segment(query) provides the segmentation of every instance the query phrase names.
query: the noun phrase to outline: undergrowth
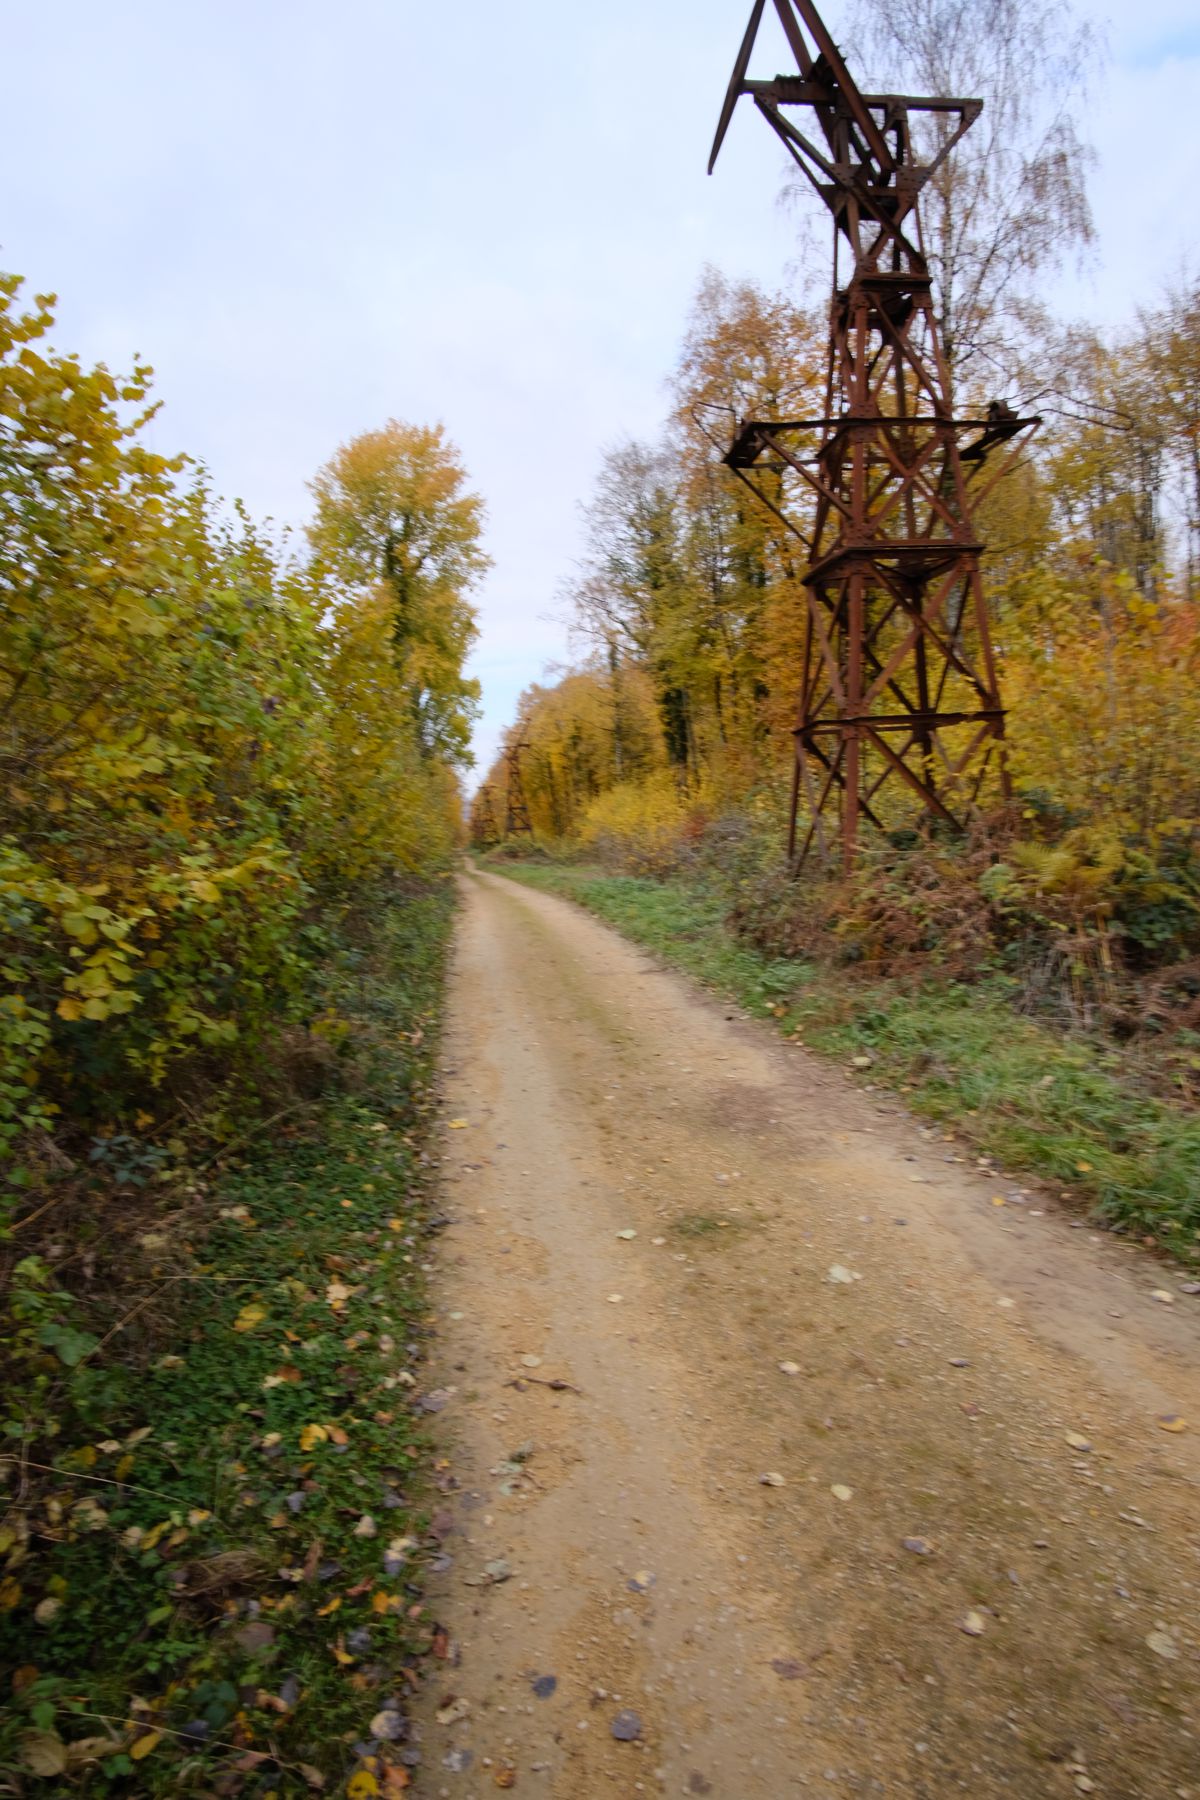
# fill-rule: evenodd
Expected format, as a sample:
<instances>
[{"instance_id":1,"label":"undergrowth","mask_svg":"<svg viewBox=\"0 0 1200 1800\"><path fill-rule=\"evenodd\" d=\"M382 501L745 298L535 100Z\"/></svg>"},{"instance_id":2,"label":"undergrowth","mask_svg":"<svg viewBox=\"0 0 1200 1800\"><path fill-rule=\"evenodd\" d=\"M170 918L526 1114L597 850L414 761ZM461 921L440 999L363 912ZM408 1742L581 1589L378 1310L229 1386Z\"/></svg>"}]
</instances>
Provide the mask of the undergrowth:
<instances>
[{"instance_id":1,"label":"undergrowth","mask_svg":"<svg viewBox=\"0 0 1200 1800\"><path fill-rule=\"evenodd\" d=\"M322 1098L247 1136L215 1167L125 1140L93 1165L106 1205L79 1196L7 1244L11 1276L0 1561L0 1652L10 1701L0 1726L0 1760L7 1794L284 1796L324 1790L360 1799L411 1785L406 1706L435 1633L420 1598L428 1499L420 1402L413 1402L423 1333L422 1242L428 1228L423 1137L432 1102L432 1058L452 897L442 882L390 906L365 947L345 942L329 969L330 996L343 1028L338 1079ZM111 1226L122 1187L134 1231L118 1244L123 1279L110 1279Z\"/></svg>"},{"instance_id":2,"label":"undergrowth","mask_svg":"<svg viewBox=\"0 0 1200 1800\"><path fill-rule=\"evenodd\" d=\"M527 884L573 898L667 961L820 1052L844 1059L870 1057L862 1078L900 1090L914 1111L945 1124L1005 1166L1039 1175L1117 1229L1134 1231L1191 1260L1200 1244L1200 1115L1145 1090L1132 1061L1117 1048L1013 1013L1011 984L999 973L970 986L945 979L914 982L848 972L795 957L771 957L733 935L726 895L702 881L606 875L588 867L511 864L504 873Z\"/></svg>"}]
</instances>

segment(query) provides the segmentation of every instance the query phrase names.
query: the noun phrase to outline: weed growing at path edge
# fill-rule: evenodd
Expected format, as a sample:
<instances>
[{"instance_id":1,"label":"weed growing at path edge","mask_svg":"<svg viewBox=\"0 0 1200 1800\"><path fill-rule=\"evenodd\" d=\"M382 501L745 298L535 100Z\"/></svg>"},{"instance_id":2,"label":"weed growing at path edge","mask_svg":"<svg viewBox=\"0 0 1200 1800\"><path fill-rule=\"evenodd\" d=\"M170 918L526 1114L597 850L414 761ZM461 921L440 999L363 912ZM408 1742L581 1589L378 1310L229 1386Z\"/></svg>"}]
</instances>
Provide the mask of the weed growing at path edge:
<instances>
[{"instance_id":1,"label":"weed growing at path edge","mask_svg":"<svg viewBox=\"0 0 1200 1800\"><path fill-rule=\"evenodd\" d=\"M169 1328L141 1334L135 1321L70 1367L66 1358L39 1373L40 1436L9 1393L6 1515L0 1531L0 1657L11 1674L0 1761L40 1793L283 1796L326 1790L361 1799L407 1787L405 1708L432 1631L419 1598L424 1536L423 1434L412 1394L422 1331L423 1148L450 897L445 887L398 905L382 929L382 950L348 973L338 1005L368 1049L339 1090L296 1125L248 1147L239 1166L164 1210L142 1243L169 1270ZM152 1267L147 1292L162 1300Z\"/></svg>"}]
</instances>

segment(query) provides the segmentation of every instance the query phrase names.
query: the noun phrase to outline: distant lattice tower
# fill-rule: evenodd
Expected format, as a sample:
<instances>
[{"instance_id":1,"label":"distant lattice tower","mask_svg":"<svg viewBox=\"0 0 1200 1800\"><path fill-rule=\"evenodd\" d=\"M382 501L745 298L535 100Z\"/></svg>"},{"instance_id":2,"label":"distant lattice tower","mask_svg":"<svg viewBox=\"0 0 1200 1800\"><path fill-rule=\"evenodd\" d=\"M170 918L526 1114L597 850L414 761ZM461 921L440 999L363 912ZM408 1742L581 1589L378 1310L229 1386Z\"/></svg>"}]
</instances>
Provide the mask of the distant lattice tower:
<instances>
[{"instance_id":1,"label":"distant lattice tower","mask_svg":"<svg viewBox=\"0 0 1200 1800\"><path fill-rule=\"evenodd\" d=\"M496 819L491 789L488 784L484 784L479 791L472 809L471 828L473 841L483 849L499 841L499 831Z\"/></svg>"},{"instance_id":2,"label":"distant lattice tower","mask_svg":"<svg viewBox=\"0 0 1200 1800\"><path fill-rule=\"evenodd\" d=\"M523 742L509 746L505 753L507 772L507 788L505 822L505 836L526 834L532 836L533 832L524 789L520 763L520 753L531 746Z\"/></svg>"},{"instance_id":3,"label":"distant lattice tower","mask_svg":"<svg viewBox=\"0 0 1200 1800\"><path fill-rule=\"evenodd\" d=\"M917 201L923 188L982 110L980 100L860 93L811 0L773 0L799 73L764 82L746 78L766 0L756 0L721 114L709 166L711 172L739 96L748 94L829 209L835 226L826 413L821 420L742 420L724 462L805 545L804 633L788 853L799 864L836 819L843 868L853 869L863 819L880 828L906 822L898 787L906 788L913 812L960 829L978 800L989 765L998 765L1000 790L1009 791L1003 745L1004 723L981 576L975 512L1039 424L995 400L980 419L955 419L949 369L939 339ZM809 495L812 524L798 525L788 506L797 481ZM815 114L821 145L802 132L784 108ZM936 128L914 142L911 115L930 115ZM981 481L984 462L1001 446L1006 453Z\"/></svg>"}]
</instances>

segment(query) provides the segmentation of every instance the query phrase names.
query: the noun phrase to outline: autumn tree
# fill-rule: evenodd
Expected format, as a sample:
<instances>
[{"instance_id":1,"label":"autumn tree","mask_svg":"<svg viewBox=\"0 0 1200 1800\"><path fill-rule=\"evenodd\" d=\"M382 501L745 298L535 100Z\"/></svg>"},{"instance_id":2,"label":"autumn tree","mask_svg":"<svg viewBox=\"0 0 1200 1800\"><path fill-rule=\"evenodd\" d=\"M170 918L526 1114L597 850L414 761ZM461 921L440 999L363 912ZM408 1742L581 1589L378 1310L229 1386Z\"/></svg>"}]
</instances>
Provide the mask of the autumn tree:
<instances>
[{"instance_id":1,"label":"autumn tree","mask_svg":"<svg viewBox=\"0 0 1200 1800\"><path fill-rule=\"evenodd\" d=\"M942 345L953 374L984 394L1009 381L1046 277L1088 248L1094 234L1086 182L1093 155L1080 130L1079 113L1103 46L1098 26L1077 16L1068 0L854 0L848 29L856 60L866 60L864 86L886 92L983 99L983 113L941 164L921 195L925 247L934 281L934 300ZM950 114L913 115L917 157L930 161L952 128Z\"/></svg>"},{"instance_id":2,"label":"autumn tree","mask_svg":"<svg viewBox=\"0 0 1200 1800\"><path fill-rule=\"evenodd\" d=\"M667 760L690 781L719 767L733 779L749 779L759 738L782 723L794 699L795 582L805 561L802 516L790 526L763 509L720 459L742 417L802 414L823 405L823 333L805 311L751 283L731 283L710 269L701 283L686 332L673 385L675 405L668 429L658 445L625 442L606 453L593 498L583 507L587 544L578 575L568 588L577 632L604 659L612 682L617 767L625 761L622 671L635 666L651 679Z\"/></svg>"},{"instance_id":3,"label":"autumn tree","mask_svg":"<svg viewBox=\"0 0 1200 1800\"><path fill-rule=\"evenodd\" d=\"M420 427L393 420L381 429L364 433L342 446L311 484L316 510L309 532L316 571L332 592L360 597L374 593L386 595L392 653L401 676L419 745L427 756L468 763L470 729L478 711L479 685L463 673L464 659L477 632L469 596L491 563L482 547L484 504L471 490L459 454L441 426Z\"/></svg>"},{"instance_id":4,"label":"autumn tree","mask_svg":"<svg viewBox=\"0 0 1200 1800\"><path fill-rule=\"evenodd\" d=\"M408 474L425 507L393 508L399 534L391 584L371 573L370 530L387 508L355 510L328 470L321 479L323 542L343 572L284 565L242 508L222 509L182 458L166 459L146 445L151 370L139 365L124 377L50 349L51 300L22 309L17 280L0 278L0 1159L67 1109L76 1130L154 1109L155 1097L188 1069L214 1080L261 1064L264 1043L310 1011L318 931L306 940L303 924L335 920L403 871L420 876L446 864L457 826L457 786L446 759L463 753L473 691L460 665L474 628L465 588L480 565L477 500L463 494L464 475L436 434L411 434ZM376 469L379 487L394 493L396 469ZM354 472L353 445L334 462Z\"/></svg>"},{"instance_id":5,"label":"autumn tree","mask_svg":"<svg viewBox=\"0 0 1200 1800\"><path fill-rule=\"evenodd\" d=\"M1059 518L1066 537L1111 568L1127 571L1143 594L1156 595L1166 560L1162 504L1168 432L1147 341L1142 334L1130 334L1109 344L1097 333L1078 329L1066 335L1063 365L1069 374L1048 435L1045 455Z\"/></svg>"},{"instance_id":6,"label":"autumn tree","mask_svg":"<svg viewBox=\"0 0 1200 1800\"><path fill-rule=\"evenodd\" d=\"M733 744L750 753L763 733L786 730L794 705L800 622L799 579L806 562L811 512L792 495L784 518L782 481L776 476L777 513L766 508L721 460L740 423L747 418L821 417L826 409L826 329L824 321L783 293L770 293L752 281L732 282L711 268L705 271L692 304L671 385L673 404L669 431L679 464L693 624L689 647L699 713L696 731L706 746L728 753Z\"/></svg>"},{"instance_id":7,"label":"autumn tree","mask_svg":"<svg viewBox=\"0 0 1200 1800\"><path fill-rule=\"evenodd\" d=\"M1183 527L1188 588L1193 595L1200 589L1200 279L1183 279L1169 290L1162 305L1143 317L1140 324L1146 340L1146 359L1157 397L1164 434L1165 456L1177 480L1183 505Z\"/></svg>"}]
</instances>

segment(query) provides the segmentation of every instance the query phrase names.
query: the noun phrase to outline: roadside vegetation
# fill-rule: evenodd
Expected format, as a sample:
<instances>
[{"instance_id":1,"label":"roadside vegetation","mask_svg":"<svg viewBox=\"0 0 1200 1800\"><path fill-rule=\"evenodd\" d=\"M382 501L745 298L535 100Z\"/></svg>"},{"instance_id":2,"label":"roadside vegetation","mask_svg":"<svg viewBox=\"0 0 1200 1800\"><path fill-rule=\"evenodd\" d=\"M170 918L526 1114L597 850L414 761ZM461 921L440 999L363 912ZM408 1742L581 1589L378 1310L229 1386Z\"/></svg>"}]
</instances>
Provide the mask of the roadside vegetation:
<instances>
[{"instance_id":1,"label":"roadside vegetation","mask_svg":"<svg viewBox=\"0 0 1200 1800\"><path fill-rule=\"evenodd\" d=\"M377 1794L410 1786L405 1706L436 1636L419 1599L431 1483L420 1429L427 1123L459 821L457 784L478 696L461 667L475 630L469 590L482 570L482 509L444 432L393 422L342 447L314 480L315 516L303 550L270 541L239 508L221 509L196 468L147 449L150 369L119 377L50 348L50 300L23 309L16 279L0 283L0 1150L0 1658L0 1785L9 1793Z\"/></svg>"}]
</instances>

